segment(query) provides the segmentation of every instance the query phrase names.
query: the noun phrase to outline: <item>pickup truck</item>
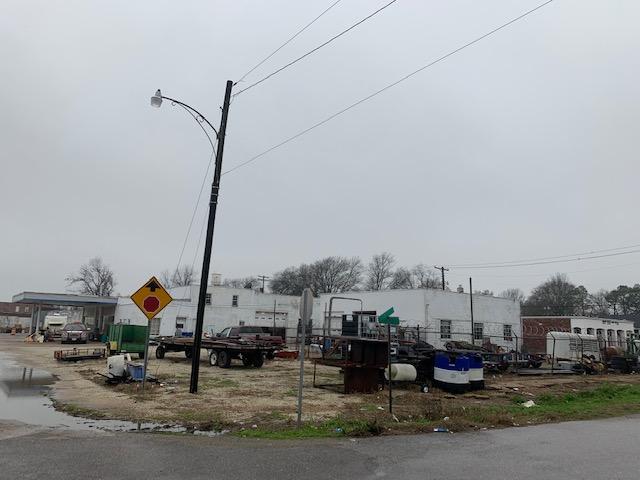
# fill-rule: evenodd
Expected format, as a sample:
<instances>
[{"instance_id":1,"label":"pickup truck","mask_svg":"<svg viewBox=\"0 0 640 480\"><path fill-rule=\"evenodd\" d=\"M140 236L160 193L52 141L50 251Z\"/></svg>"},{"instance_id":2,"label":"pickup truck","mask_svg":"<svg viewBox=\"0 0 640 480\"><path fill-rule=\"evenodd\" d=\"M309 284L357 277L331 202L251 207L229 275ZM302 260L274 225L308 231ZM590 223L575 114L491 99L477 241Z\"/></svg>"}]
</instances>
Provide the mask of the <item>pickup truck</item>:
<instances>
[{"instance_id":1,"label":"pickup truck","mask_svg":"<svg viewBox=\"0 0 640 480\"><path fill-rule=\"evenodd\" d=\"M284 345L283 337L270 335L269 329L265 327L249 326L238 326L236 327L228 327L216 335L217 338L240 338L265 342L265 343L277 346Z\"/></svg>"}]
</instances>

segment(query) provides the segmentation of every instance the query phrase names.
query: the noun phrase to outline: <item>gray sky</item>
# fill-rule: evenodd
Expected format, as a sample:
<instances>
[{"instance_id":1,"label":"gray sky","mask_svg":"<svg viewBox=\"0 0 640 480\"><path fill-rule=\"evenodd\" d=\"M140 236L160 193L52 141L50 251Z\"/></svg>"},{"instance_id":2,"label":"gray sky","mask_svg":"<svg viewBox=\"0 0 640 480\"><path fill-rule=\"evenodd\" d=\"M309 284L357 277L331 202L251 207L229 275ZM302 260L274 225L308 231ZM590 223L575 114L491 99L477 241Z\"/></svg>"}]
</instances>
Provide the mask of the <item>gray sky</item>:
<instances>
[{"instance_id":1,"label":"gray sky","mask_svg":"<svg viewBox=\"0 0 640 480\"><path fill-rule=\"evenodd\" d=\"M263 274L328 255L359 255L365 260L384 249L395 254L400 264L463 264L561 255L640 243L637 212L640 45L640 3L635 0L557 0L536 13L247 166L223 177L212 269L228 277ZM129 294L151 275L175 267L211 149L203 133L185 112L166 103L159 111L149 106L149 97L157 88L198 108L217 126L225 81L239 77L332 2L280 0L265 2L244 0L171 2L4 0L0 17L0 143L1 301L22 290L64 291L64 277L93 256L99 255L116 271L119 293ZM538 0L400 0L385 11L307 59L236 98L231 109L223 170L231 167L542 2ZM530 288L559 270L591 290L638 282L640 253L585 262L481 271L451 270L453 287L473 276L476 289ZM387 0L344 0L247 79L243 86L262 77L383 5ZM208 194L204 194L184 261L192 262Z\"/></svg>"}]
</instances>

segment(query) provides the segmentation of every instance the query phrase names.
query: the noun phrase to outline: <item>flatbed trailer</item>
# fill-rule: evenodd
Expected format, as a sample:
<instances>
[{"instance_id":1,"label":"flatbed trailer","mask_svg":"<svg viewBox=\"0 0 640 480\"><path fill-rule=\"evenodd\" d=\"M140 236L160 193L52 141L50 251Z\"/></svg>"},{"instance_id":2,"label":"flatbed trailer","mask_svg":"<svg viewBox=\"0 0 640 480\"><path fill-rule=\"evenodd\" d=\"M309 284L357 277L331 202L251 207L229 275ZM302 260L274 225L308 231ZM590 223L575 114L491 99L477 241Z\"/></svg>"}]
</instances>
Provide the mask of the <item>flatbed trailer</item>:
<instances>
[{"instance_id":1,"label":"flatbed trailer","mask_svg":"<svg viewBox=\"0 0 640 480\"><path fill-rule=\"evenodd\" d=\"M263 366L265 357L272 358L281 347L270 343L255 340L237 339L203 338L201 342L201 347L207 350L210 365L228 369L232 359L240 359L245 366L252 366L259 368ZM187 337L173 337L162 336L154 339L158 345L156 349L156 358L160 359L164 358L166 352L184 352L187 359L193 358L193 349L194 339Z\"/></svg>"}]
</instances>

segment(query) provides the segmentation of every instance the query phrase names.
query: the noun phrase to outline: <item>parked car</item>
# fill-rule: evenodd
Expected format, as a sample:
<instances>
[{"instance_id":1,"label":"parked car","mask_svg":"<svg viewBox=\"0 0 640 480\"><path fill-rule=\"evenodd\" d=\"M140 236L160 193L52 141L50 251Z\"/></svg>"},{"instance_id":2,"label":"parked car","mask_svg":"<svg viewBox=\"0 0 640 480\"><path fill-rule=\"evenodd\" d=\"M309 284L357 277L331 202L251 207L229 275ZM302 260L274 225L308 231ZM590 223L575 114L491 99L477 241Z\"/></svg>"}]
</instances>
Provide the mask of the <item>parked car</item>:
<instances>
[{"instance_id":1,"label":"parked car","mask_svg":"<svg viewBox=\"0 0 640 480\"><path fill-rule=\"evenodd\" d=\"M80 323L69 323L62 328L61 335L61 343L87 343L89 332L88 328L84 324Z\"/></svg>"}]
</instances>

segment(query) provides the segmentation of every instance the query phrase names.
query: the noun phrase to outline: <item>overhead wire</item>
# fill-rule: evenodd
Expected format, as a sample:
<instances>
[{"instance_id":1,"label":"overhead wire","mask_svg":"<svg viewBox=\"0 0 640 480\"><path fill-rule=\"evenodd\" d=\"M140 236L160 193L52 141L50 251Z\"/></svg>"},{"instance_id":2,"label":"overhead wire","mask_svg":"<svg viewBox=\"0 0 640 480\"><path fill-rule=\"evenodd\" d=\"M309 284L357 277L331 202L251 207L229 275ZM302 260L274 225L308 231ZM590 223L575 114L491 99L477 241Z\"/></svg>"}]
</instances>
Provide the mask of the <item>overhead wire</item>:
<instances>
[{"instance_id":1,"label":"overhead wire","mask_svg":"<svg viewBox=\"0 0 640 480\"><path fill-rule=\"evenodd\" d=\"M380 8L331 38L304 54L281 67L259 80L240 90L233 94L234 98L252 88L260 84L316 52L365 22L393 4L397 2L397 0L392 0Z\"/></svg>"},{"instance_id":2,"label":"overhead wire","mask_svg":"<svg viewBox=\"0 0 640 480\"><path fill-rule=\"evenodd\" d=\"M428 68L448 58L473 45L541 9L555 0L548 0L543 3L475 39L436 59L378 90L355 102L318 122L256 155L237 165L223 172L223 175L230 173L252 163L258 159L321 126L352 109L360 105L394 87Z\"/></svg>"},{"instance_id":3,"label":"overhead wire","mask_svg":"<svg viewBox=\"0 0 640 480\"><path fill-rule=\"evenodd\" d=\"M508 268L526 266L542 265L562 263L581 261L625 255L637 253L640 253L640 248L635 250L598 255L579 257L567 259L554 260L531 262L512 264L480 265L482 266L470 266L458 267L458 268L467 270L472 269L487 269Z\"/></svg>"},{"instance_id":4,"label":"overhead wire","mask_svg":"<svg viewBox=\"0 0 640 480\"><path fill-rule=\"evenodd\" d=\"M249 75L258 68L271 58L283 48L300 35L341 1L342 0L337 0L334 2L310 22L306 24L303 28L299 30L282 44L267 56L248 71L238 80L233 84L235 85L241 82Z\"/></svg>"},{"instance_id":5,"label":"overhead wire","mask_svg":"<svg viewBox=\"0 0 640 480\"><path fill-rule=\"evenodd\" d=\"M552 260L585 255L590 255L600 253L631 249L640 247L640 244L635 244L626 246L606 249L596 250L556 256L534 258L517 260L488 262L469 264L448 265L449 267L454 268L477 267L488 265L496 265L517 263L539 261L548 260Z\"/></svg>"}]
</instances>

